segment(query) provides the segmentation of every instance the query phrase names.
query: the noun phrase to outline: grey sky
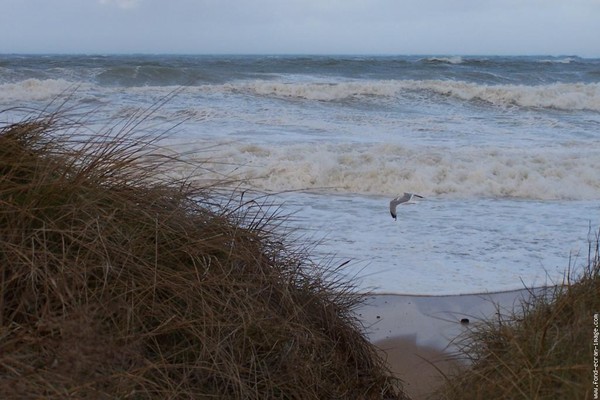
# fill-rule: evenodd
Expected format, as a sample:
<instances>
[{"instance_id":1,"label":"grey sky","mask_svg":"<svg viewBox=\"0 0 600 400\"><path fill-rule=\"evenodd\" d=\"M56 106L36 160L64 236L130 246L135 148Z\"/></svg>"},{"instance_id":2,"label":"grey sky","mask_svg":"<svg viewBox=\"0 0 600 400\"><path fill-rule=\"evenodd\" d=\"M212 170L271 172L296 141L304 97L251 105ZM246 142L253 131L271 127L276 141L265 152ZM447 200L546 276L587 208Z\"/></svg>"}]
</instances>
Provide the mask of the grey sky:
<instances>
[{"instance_id":1,"label":"grey sky","mask_svg":"<svg viewBox=\"0 0 600 400\"><path fill-rule=\"evenodd\" d=\"M0 0L0 53L271 53L444 54L577 55L591 57L600 57L600 0Z\"/></svg>"}]
</instances>

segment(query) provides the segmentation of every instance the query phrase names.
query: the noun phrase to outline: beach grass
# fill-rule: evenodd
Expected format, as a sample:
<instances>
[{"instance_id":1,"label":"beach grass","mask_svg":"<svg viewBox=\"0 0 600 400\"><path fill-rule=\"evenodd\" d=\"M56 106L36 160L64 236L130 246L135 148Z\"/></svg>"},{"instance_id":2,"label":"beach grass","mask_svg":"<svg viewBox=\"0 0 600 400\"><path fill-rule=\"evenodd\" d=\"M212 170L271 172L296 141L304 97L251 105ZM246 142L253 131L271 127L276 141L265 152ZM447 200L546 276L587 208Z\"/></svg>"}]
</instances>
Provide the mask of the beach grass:
<instances>
[{"instance_id":1,"label":"beach grass","mask_svg":"<svg viewBox=\"0 0 600 400\"><path fill-rule=\"evenodd\" d=\"M573 268L568 269L564 284L530 291L530 296L521 301L519 306L508 312L499 308L494 318L479 323L464 336L457 340L460 350L458 357L470 366L455 375L449 376L444 386L432 398L449 400L458 399L591 399L593 391L593 318L600 310L600 262L598 244L598 235L590 241L587 263L579 274L572 275Z\"/></svg>"},{"instance_id":2,"label":"beach grass","mask_svg":"<svg viewBox=\"0 0 600 400\"><path fill-rule=\"evenodd\" d=\"M0 135L0 399L65 398L198 399L406 399L401 385L366 338L353 310L363 299L350 284L331 278L336 266L316 264L307 252L307 244L293 243L279 227L285 223L276 206L230 187L236 182L202 180L204 163L193 164L159 148L156 132L141 130L147 115L137 115L105 127L101 134L88 129L82 119L56 113L40 114L34 118L2 126ZM194 171L186 178L181 171Z\"/></svg>"}]
</instances>

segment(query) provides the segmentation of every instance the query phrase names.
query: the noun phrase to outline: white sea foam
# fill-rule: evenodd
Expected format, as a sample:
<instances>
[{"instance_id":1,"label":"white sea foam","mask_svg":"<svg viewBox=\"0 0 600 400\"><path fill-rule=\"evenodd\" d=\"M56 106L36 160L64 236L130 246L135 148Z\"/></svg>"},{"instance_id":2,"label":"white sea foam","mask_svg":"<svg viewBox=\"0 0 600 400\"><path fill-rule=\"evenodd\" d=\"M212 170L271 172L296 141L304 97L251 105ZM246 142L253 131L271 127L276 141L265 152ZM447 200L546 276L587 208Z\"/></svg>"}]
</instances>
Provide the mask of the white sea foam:
<instances>
[{"instance_id":1,"label":"white sea foam","mask_svg":"<svg viewBox=\"0 0 600 400\"><path fill-rule=\"evenodd\" d=\"M577 149L545 150L497 149L491 148L443 149L406 148L401 146L384 144L361 145L351 144L337 145L333 144L274 146L245 145L231 143L211 149L211 154L216 162L214 168L220 173L227 174L232 173L240 178L249 180L256 187L271 191L302 190L323 190L333 192L392 196L403 191L413 191L429 196L443 196L453 198L487 197L550 200L581 200L600 199L600 180L597 175L600 168L600 149L593 150Z\"/></svg>"},{"instance_id":2,"label":"white sea foam","mask_svg":"<svg viewBox=\"0 0 600 400\"><path fill-rule=\"evenodd\" d=\"M583 110L600 112L600 83L560 83L536 86L516 85L490 85L448 80L376 80L317 82L290 82L266 80L259 80L181 88L176 86L152 86L128 88L128 94L149 95L157 99L166 98L176 91L182 94L205 94L216 95L226 93L249 93L253 95L316 101L343 101L355 99L384 98L390 99L401 98L408 93L422 92L445 96L466 101L482 101L501 107L515 106L537 108L550 108L568 111L579 111ZM112 88L104 88L90 83L69 81L62 79L48 79L42 80L33 78L18 82L0 84L0 102L31 101L50 100L75 89L79 96L85 96L88 91L104 93L109 96L116 91Z\"/></svg>"},{"instance_id":3,"label":"white sea foam","mask_svg":"<svg viewBox=\"0 0 600 400\"><path fill-rule=\"evenodd\" d=\"M257 95L304 99L320 101L338 101L361 97L374 96L394 97L399 96L408 91L426 91L468 101L480 100L499 106L517 106L539 108L551 108L563 110L579 110L600 111L600 83L561 83L535 86L515 85L487 85L457 81L423 80L390 80L388 81L367 81L324 83L289 83L277 81L258 81L224 85L224 89L232 91L246 91Z\"/></svg>"},{"instance_id":4,"label":"white sea foam","mask_svg":"<svg viewBox=\"0 0 600 400\"><path fill-rule=\"evenodd\" d=\"M538 60L540 61L537 62L552 64L552 63L559 64L569 64L575 61L576 61L576 59L572 57L567 57L563 58L545 59Z\"/></svg>"},{"instance_id":5,"label":"white sea foam","mask_svg":"<svg viewBox=\"0 0 600 400\"><path fill-rule=\"evenodd\" d=\"M600 84L596 83L592 84L575 83L571 84L563 83L535 86L513 85L484 85L462 82L452 82L426 81L416 86L428 89L437 93L447 95L465 100L482 100L496 105L505 106L514 105L526 107L554 108L564 110L581 110L600 111Z\"/></svg>"},{"instance_id":6,"label":"white sea foam","mask_svg":"<svg viewBox=\"0 0 600 400\"><path fill-rule=\"evenodd\" d=\"M598 127L600 119L600 85L596 76L598 60L564 57L510 57L417 59L413 57L354 58L318 57L209 57L135 56L115 57L6 56L0 74L0 110L16 106L44 107L64 93L71 96L67 106L100 107L99 121L130 121L130 115L152 109L146 121L152 132L173 127L170 145L188 156L214 160L193 171L189 166L173 173L204 180L238 176L257 188L275 192L296 191L275 196L283 202L282 209L303 235L317 234L327 246L317 256L329 257L332 253L357 262L348 264L348 274L365 289L378 288L386 292L464 293L531 286L561 280L571 254L586 254L588 228L600 225L600 145ZM428 198L393 222L387 209L390 199L404 191L416 191ZM14 120L9 110L2 120Z\"/></svg>"},{"instance_id":7,"label":"white sea foam","mask_svg":"<svg viewBox=\"0 0 600 400\"><path fill-rule=\"evenodd\" d=\"M71 82L63 79L47 79L43 80L31 78L15 83L8 83L0 84L0 102L29 101L36 101L51 100L70 91L77 89L83 91L91 85Z\"/></svg>"},{"instance_id":8,"label":"white sea foam","mask_svg":"<svg viewBox=\"0 0 600 400\"><path fill-rule=\"evenodd\" d=\"M398 221L392 221L387 209L389 197L332 195L295 193L283 196L283 212L295 212L292 223L305 235L307 227L325 238L316 249L318 256L330 259L332 254L338 255L340 262L352 260L341 272L350 277L362 290L389 293L441 294L480 293L497 290L511 290L563 282L565 269L571 265L571 272L580 271L589 245L589 226L598 226L600 218L597 202L584 202L515 201L511 199L474 199L470 200L429 197L418 205L401 209ZM581 260L574 261L580 253Z\"/></svg>"},{"instance_id":9,"label":"white sea foam","mask_svg":"<svg viewBox=\"0 0 600 400\"><path fill-rule=\"evenodd\" d=\"M430 57L425 59L424 61L431 63L438 63L457 64L462 64L464 61L462 57L458 56L452 56L450 57Z\"/></svg>"},{"instance_id":10,"label":"white sea foam","mask_svg":"<svg viewBox=\"0 0 600 400\"><path fill-rule=\"evenodd\" d=\"M339 101L364 96L381 96L390 97L395 96L402 90L402 86L396 81L370 81L326 83L327 82L290 83L278 81L256 81L248 83L229 84L224 87L232 91L244 91L263 96L272 96L303 99L321 101Z\"/></svg>"}]
</instances>

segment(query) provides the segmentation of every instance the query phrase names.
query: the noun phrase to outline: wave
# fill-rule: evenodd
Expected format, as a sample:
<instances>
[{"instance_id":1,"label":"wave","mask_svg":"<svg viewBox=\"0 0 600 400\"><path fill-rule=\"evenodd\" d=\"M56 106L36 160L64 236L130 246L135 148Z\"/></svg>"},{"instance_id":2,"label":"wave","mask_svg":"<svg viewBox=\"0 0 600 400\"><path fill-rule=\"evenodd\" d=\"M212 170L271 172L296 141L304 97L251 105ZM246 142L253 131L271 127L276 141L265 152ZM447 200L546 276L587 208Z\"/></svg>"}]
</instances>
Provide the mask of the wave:
<instances>
[{"instance_id":1,"label":"wave","mask_svg":"<svg viewBox=\"0 0 600 400\"><path fill-rule=\"evenodd\" d=\"M436 93L446 95L468 101L475 100L483 101L500 106L517 106L533 108L550 108L562 110L579 110L600 111L600 83L589 84L579 83L558 83L547 85L534 86L516 85L482 85L464 82L450 82L426 81L418 85L422 88L426 88Z\"/></svg>"},{"instance_id":2,"label":"wave","mask_svg":"<svg viewBox=\"0 0 600 400\"><path fill-rule=\"evenodd\" d=\"M239 179L246 180L259 189L278 192L292 190L320 190L357 194L392 196L405 190L418 192L428 196L442 196L458 198L486 197L491 198L511 198L549 200L587 200L600 199L600 182L596 174L600 169L600 150L570 149L534 150L486 148L449 149L411 148L387 144L321 144L317 146L306 144L289 145L278 147L228 143L221 146L211 147L216 177L235 175ZM205 156L201 144L192 145L186 144L187 155L195 152Z\"/></svg>"},{"instance_id":3,"label":"wave","mask_svg":"<svg viewBox=\"0 0 600 400\"><path fill-rule=\"evenodd\" d=\"M371 99L404 100L407 95L409 102L413 93L422 94L432 102L440 101L436 96L444 96L463 101L474 102L484 102L501 107L545 108L569 111L591 111L600 112L600 83L558 83L536 86L514 85L489 85L460 81L438 80L370 80L327 82L286 82L279 80L254 80L222 84L208 84L196 86L153 86L131 87L127 88L127 93L144 94L167 97L177 90L181 93L200 94L237 94L242 93L258 96L328 102L353 101L367 101ZM84 82L74 82L62 79L32 79L17 82L0 84L0 102L31 101L50 100L71 91L77 92L78 96L85 97L93 92L92 96L103 92L109 96L116 90L122 92L121 88L108 88Z\"/></svg>"},{"instance_id":4,"label":"wave","mask_svg":"<svg viewBox=\"0 0 600 400\"><path fill-rule=\"evenodd\" d=\"M163 65L145 64L143 65L129 65L113 66L102 71L95 76L95 81L104 86L132 87L155 86L171 86L175 85L182 86L193 85L199 82L212 82L216 80L216 73L193 68Z\"/></svg>"},{"instance_id":5,"label":"wave","mask_svg":"<svg viewBox=\"0 0 600 400\"><path fill-rule=\"evenodd\" d=\"M458 56L453 56L449 57L429 57L425 59L419 60L426 63L437 64L461 64L465 61L462 57Z\"/></svg>"},{"instance_id":6,"label":"wave","mask_svg":"<svg viewBox=\"0 0 600 400\"><path fill-rule=\"evenodd\" d=\"M408 91L413 92L423 91L467 101L482 101L499 106L518 106L532 108L549 108L563 110L577 110L600 111L600 83L559 83L535 86L515 85L488 85L458 81L426 80L393 80L389 81L360 81L329 83L303 83L289 83L278 81L263 81L243 82L235 84L225 84L224 89L232 91L246 91L257 95L320 101L342 101L352 99L368 97L397 97Z\"/></svg>"},{"instance_id":7,"label":"wave","mask_svg":"<svg viewBox=\"0 0 600 400\"><path fill-rule=\"evenodd\" d=\"M61 79L36 79L32 78L17 82L0 84L0 102L30 101L36 101L51 100L67 93L77 90L83 91L90 87L90 84L76 83Z\"/></svg>"},{"instance_id":8,"label":"wave","mask_svg":"<svg viewBox=\"0 0 600 400\"><path fill-rule=\"evenodd\" d=\"M564 58L558 58L544 59L538 60L538 62L548 64L570 64L574 62L577 62L578 58L574 57L566 57Z\"/></svg>"},{"instance_id":9,"label":"wave","mask_svg":"<svg viewBox=\"0 0 600 400\"><path fill-rule=\"evenodd\" d=\"M289 83L278 81L254 81L252 82L245 82L224 85L225 89L235 92L243 91L262 96L270 96L286 98L293 98L320 101L338 101L367 96L375 96L394 97L402 90L402 86L396 81L364 81L331 83L327 82Z\"/></svg>"}]
</instances>

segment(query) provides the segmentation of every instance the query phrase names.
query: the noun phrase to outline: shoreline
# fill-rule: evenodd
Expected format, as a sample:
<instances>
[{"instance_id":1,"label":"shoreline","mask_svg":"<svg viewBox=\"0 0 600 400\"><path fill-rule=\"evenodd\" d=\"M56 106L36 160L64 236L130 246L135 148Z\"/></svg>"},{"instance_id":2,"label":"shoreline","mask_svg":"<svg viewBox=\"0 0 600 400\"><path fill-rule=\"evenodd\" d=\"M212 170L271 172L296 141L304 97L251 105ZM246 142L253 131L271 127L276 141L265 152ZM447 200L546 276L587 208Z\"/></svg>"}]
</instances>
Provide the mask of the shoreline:
<instances>
[{"instance_id":1,"label":"shoreline","mask_svg":"<svg viewBox=\"0 0 600 400\"><path fill-rule=\"evenodd\" d=\"M355 314L363 326L365 332L370 341L374 343L385 339L414 336L418 346L429 346L441 350L449 348L453 340L476 322L492 317L498 310L509 312L520 305L521 300L529 298L532 292L540 292L545 288L535 288L509 291L474 294L446 295L433 296L425 295L378 294L370 294L365 296L365 301L355 309ZM468 318L468 322L463 321Z\"/></svg>"},{"instance_id":2,"label":"shoreline","mask_svg":"<svg viewBox=\"0 0 600 400\"><path fill-rule=\"evenodd\" d=\"M487 291L476 292L460 293L436 294L407 293L387 292L379 292L375 291L369 292L360 292L358 293L366 297L375 296L395 296L418 297L429 297L438 298L449 297L470 296L493 295L498 295L508 293L525 292L523 291L529 292L533 291L535 292L553 287L558 285L548 285L544 286L537 286L530 288L524 287L513 289L506 289Z\"/></svg>"},{"instance_id":3,"label":"shoreline","mask_svg":"<svg viewBox=\"0 0 600 400\"><path fill-rule=\"evenodd\" d=\"M465 361L461 360L457 340L479 321L493 317L498 312L509 312L516 308L534 292L538 292L544 288L534 288L488 293L431 296L427 295L370 294L365 297L365 302L355 309L355 314L361 323L369 341L375 345L393 373L404 382L405 389L414 400L424 399L444 383L448 376L466 365ZM468 318L469 322L465 323L464 318Z\"/></svg>"}]
</instances>

